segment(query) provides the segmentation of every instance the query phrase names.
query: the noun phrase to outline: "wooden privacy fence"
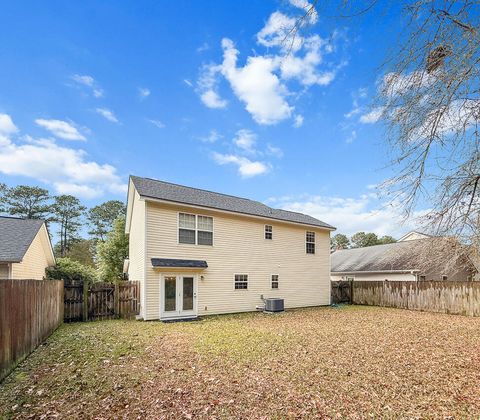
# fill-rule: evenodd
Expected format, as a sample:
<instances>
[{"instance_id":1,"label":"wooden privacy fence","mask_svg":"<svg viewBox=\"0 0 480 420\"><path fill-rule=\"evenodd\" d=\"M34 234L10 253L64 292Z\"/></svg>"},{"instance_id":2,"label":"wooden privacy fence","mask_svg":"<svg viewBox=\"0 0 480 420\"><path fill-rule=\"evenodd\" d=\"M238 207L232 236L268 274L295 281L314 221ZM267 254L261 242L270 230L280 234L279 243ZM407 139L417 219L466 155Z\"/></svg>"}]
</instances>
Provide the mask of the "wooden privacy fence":
<instances>
[{"instance_id":1,"label":"wooden privacy fence","mask_svg":"<svg viewBox=\"0 0 480 420\"><path fill-rule=\"evenodd\" d=\"M140 302L139 289L139 282L135 281L124 281L116 283L96 283L90 284L79 281L71 282L65 284L64 297L64 318L65 322L81 321L98 320L118 318L131 318L139 314L139 306Z\"/></svg>"},{"instance_id":2,"label":"wooden privacy fence","mask_svg":"<svg viewBox=\"0 0 480 420\"><path fill-rule=\"evenodd\" d=\"M353 304L384 306L415 310L474 316L480 316L480 282L444 281L428 281L424 282L406 281L355 281L353 285Z\"/></svg>"},{"instance_id":3,"label":"wooden privacy fence","mask_svg":"<svg viewBox=\"0 0 480 420\"><path fill-rule=\"evenodd\" d=\"M40 344L63 322L63 281L59 280L0 280L0 381L22 360Z\"/></svg>"}]
</instances>

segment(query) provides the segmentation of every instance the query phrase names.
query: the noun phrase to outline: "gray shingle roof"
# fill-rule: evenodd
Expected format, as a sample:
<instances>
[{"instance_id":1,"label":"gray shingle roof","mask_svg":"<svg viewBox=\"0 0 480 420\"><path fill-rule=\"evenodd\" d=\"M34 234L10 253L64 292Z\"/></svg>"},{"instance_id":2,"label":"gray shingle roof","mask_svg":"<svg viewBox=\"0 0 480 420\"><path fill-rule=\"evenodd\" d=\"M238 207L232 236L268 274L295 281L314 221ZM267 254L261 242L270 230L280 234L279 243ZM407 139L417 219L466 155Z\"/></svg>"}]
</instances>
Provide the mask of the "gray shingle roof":
<instances>
[{"instance_id":1,"label":"gray shingle roof","mask_svg":"<svg viewBox=\"0 0 480 420\"><path fill-rule=\"evenodd\" d=\"M28 248L32 242L40 228L44 222L43 220L23 219L0 216L0 262L20 262L23 258Z\"/></svg>"},{"instance_id":2,"label":"gray shingle roof","mask_svg":"<svg viewBox=\"0 0 480 420\"><path fill-rule=\"evenodd\" d=\"M192 260L176 259L156 258L152 258L151 261L153 267L161 267L184 268L208 268L207 262L203 260Z\"/></svg>"},{"instance_id":3,"label":"gray shingle roof","mask_svg":"<svg viewBox=\"0 0 480 420\"><path fill-rule=\"evenodd\" d=\"M315 226L330 229L334 229L332 226L313 217L300 213L272 208L260 202L238 197L184 186L156 180L131 176L134 185L138 192L141 196L179 203L187 204L209 208L257 216Z\"/></svg>"},{"instance_id":4,"label":"gray shingle roof","mask_svg":"<svg viewBox=\"0 0 480 420\"><path fill-rule=\"evenodd\" d=\"M361 248L357 248L335 251L331 256L331 272L357 272L368 271L373 272L396 271L403 270L407 271L416 269L414 257L415 253L412 251L417 244L423 240L399 242L389 244L379 245Z\"/></svg>"}]
</instances>

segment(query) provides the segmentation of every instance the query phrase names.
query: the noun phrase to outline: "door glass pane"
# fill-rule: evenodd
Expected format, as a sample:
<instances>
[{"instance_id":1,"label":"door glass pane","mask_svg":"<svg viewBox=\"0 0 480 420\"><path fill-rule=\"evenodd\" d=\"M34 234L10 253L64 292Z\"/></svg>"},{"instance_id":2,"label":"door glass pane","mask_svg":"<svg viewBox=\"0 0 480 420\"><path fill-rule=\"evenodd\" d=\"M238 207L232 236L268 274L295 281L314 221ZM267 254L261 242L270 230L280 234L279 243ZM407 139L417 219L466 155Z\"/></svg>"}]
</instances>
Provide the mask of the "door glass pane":
<instances>
[{"instance_id":1,"label":"door glass pane","mask_svg":"<svg viewBox=\"0 0 480 420\"><path fill-rule=\"evenodd\" d=\"M173 277L164 277L164 311L176 311L176 277L172 276Z\"/></svg>"},{"instance_id":2,"label":"door glass pane","mask_svg":"<svg viewBox=\"0 0 480 420\"><path fill-rule=\"evenodd\" d=\"M193 288L194 281L193 277L183 277L183 309L184 311L189 310L193 310L193 302L194 286Z\"/></svg>"}]
</instances>

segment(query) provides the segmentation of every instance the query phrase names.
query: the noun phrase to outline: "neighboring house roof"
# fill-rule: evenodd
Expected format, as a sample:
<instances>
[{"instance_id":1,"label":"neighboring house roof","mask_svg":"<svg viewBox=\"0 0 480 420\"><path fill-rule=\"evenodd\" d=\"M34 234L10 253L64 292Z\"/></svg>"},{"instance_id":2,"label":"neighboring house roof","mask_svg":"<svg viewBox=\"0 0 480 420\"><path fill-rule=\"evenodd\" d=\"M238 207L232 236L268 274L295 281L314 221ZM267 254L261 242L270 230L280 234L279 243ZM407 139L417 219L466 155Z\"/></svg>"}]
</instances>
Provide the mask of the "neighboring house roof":
<instances>
[{"instance_id":1,"label":"neighboring house roof","mask_svg":"<svg viewBox=\"0 0 480 420\"><path fill-rule=\"evenodd\" d=\"M29 219L23 219L11 217L0 216L0 262L21 262L25 254L44 222L43 220Z\"/></svg>"},{"instance_id":2,"label":"neighboring house roof","mask_svg":"<svg viewBox=\"0 0 480 420\"><path fill-rule=\"evenodd\" d=\"M421 232L415 231L410 231L399 239L398 238L398 242L413 240L424 239L431 238L432 236Z\"/></svg>"},{"instance_id":3,"label":"neighboring house roof","mask_svg":"<svg viewBox=\"0 0 480 420\"><path fill-rule=\"evenodd\" d=\"M412 247L412 243L417 243L421 241L407 241L388 244L378 245L361 248L355 248L342 250L338 250L331 254L331 271L348 273L351 272L378 272L401 271L410 271L415 269L415 262L413 258Z\"/></svg>"},{"instance_id":4,"label":"neighboring house roof","mask_svg":"<svg viewBox=\"0 0 480 420\"><path fill-rule=\"evenodd\" d=\"M333 230L336 229L330 225L315 218L301 213L272 208L260 202L234 196L209 191L146 178L131 176L131 179L140 196L172 202L244 214L315 226Z\"/></svg>"},{"instance_id":5,"label":"neighboring house roof","mask_svg":"<svg viewBox=\"0 0 480 420\"><path fill-rule=\"evenodd\" d=\"M192 260L174 259L156 258L152 258L151 261L153 267L160 267L183 268L207 268L208 266L207 262L202 260Z\"/></svg>"},{"instance_id":6,"label":"neighboring house roof","mask_svg":"<svg viewBox=\"0 0 480 420\"><path fill-rule=\"evenodd\" d=\"M475 268L468 257L466 248L453 237L429 237L425 239L410 240L388 244L342 250L337 251L331 254L331 273L351 273L374 272L378 273L395 272L446 273L452 273L464 271L476 272Z\"/></svg>"}]
</instances>

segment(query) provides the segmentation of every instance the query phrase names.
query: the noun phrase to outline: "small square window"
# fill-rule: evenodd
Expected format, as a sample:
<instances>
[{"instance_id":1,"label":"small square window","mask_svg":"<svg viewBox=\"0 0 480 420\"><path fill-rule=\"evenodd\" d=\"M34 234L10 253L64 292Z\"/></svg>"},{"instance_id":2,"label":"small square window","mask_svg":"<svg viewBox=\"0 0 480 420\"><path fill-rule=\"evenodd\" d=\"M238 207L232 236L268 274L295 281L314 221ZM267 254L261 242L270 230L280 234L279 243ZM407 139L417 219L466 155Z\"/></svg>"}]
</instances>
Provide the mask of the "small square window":
<instances>
[{"instance_id":1,"label":"small square window","mask_svg":"<svg viewBox=\"0 0 480 420\"><path fill-rule=\"evenodd\" d=\"M235 290L244 290L248 289L248 275L246 274L235 274L234 286Z\"/></svg>"},{"instance_id":2,"label":"small square window","mask_svg":"<svg viewBox=\"0 0 480 420\"><path fill-rule=\"evenodd\" d=\"M448 276L444 275L442 275L442 281L447 281L448 280Z\"/></svg>"},{"instance_id":3,"label":"small square window","mask_svg":"<svg viewBox=\"0 0 480 420\"><path fill-rule=\"evenodd\" d=\"M275 275L271 275L271 288L274 289L278 289L279 287L279 276L274 274Z\"/></svg>"},{"instance_id":4,"label":"small square window","mask_svg":"<svg viewBox=\"0 0 480 420\"><path fill-rule=\"evenodd\" d=\"M426 281L426 277L427 276L422 275L418 276L419 281Z\"/></svg>"},{"instance_id":5,"label":"small square window","mask_svg":"<svg viewBox=\"0 0 480 420\"><path fill-rule=\"evenodd\" d=\"M265 225L265 239L272 240L273 238L273 229L271 225Z\"/></svg>"}]
</instances>

